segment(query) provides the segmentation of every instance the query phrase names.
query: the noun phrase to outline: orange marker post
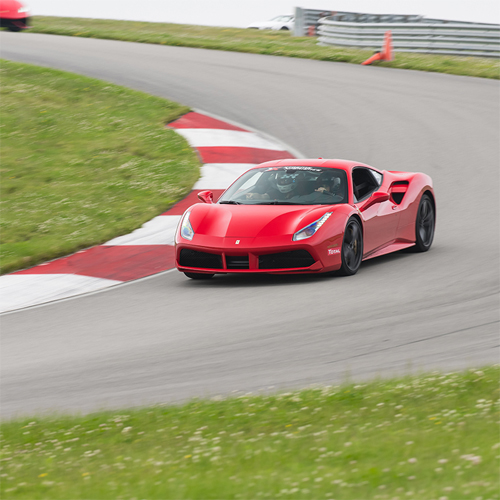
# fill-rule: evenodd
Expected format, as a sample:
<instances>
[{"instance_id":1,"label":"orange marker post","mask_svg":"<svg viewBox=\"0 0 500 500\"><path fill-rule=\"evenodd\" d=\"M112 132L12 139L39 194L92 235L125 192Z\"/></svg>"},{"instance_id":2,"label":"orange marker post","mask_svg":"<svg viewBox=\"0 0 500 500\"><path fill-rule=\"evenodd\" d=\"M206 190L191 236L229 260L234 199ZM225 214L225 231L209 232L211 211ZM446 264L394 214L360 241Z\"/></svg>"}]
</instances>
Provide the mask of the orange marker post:
<instances>
[{"instance_id":1,"label":"orange marker post","mask_svg":"<svg viewBox=\"0 0 500 500\"><path fill-rule=\"evenodd\" d=\"M379 60L386 61L392 61L393 59L392 37L390 29L385 34L384 38L384 42L382 50L377 52L367 60L361 63L363 65L368 65L375 61Z\"/></svg>"}]
</instances>

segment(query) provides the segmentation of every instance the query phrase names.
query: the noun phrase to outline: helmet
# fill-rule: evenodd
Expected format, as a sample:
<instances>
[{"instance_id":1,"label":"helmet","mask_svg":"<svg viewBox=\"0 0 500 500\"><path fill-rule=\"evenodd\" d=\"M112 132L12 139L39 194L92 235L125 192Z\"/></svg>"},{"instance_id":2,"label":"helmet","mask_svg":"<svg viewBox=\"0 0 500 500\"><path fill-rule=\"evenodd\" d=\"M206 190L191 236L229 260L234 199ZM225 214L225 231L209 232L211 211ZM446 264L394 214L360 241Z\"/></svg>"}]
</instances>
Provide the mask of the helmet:
<instances>
[{"instance_id":1,"label":"helmet","mask_svg":"<svg viewBox=\"0 0 500 500\"><path fill-rule=\"evenodd\" d=\"M286 171L279 171L276 175L276 179L277 189L282 193L288 193L292 191L292 190L296 188L295 179L297 175L296 173L290 173Z\"/></svg>"}]
</instances>

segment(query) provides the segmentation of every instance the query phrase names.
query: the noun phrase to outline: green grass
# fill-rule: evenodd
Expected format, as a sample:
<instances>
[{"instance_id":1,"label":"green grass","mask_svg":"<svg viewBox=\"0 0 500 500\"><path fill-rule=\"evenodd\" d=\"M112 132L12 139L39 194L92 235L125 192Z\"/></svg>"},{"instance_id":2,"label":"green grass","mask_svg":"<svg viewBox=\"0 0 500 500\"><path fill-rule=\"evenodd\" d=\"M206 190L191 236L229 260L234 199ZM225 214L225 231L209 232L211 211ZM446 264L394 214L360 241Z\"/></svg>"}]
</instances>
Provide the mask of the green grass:
<instances>
[{"instance_id":1,"label":"green grass","mask_svg":"<svg viewBox=\"0 0 500 500\"><path fill-rule=\"evenodd\" d=\"M243 52L359 64L372 55L373 51L339 47L318 47L316 37L294 37L289 32L242 29L173 24L75 18L35 16L32 21L32 32L71 36L111 39L147 43ZM500 79L500 60L493 58L463 57L404 53L396 53L394 61L375 64L389 67Z\"/></svg>"},{"instance_id":2,"label":"green grass","mask_svg":"<svg viewBox=\"0 0 500 500\"><path fill-rule=\"evenodd\" d=\"M436 373L366 384L319 387L296 392L271 395L246 394L223 400L195 400L179 406L163 406L98 413L82 416L36 416L4 422L1 429L1 498L49 499L234 499L282 498L299 499L404 499L439 500L498 499L500 438L498 424L499 366L459 373Z\"/></svg>"},{"instance_id":3,"label":"green grass","mask_svg":"<svg viewBox=\"0 0 500 500\"><path fill-rule=\"evenodd\" d=\"M181 136L165 128L165 124L190 111L187 107L152 96L100 81L59 71L5 61L0 62L0 97L2 102L0 187L1 273L29 266L91 246L102 243L116 236L130 232L168 208L188 193L199 175L199 162L196 155Z\"/></svg>"}]
</instances>

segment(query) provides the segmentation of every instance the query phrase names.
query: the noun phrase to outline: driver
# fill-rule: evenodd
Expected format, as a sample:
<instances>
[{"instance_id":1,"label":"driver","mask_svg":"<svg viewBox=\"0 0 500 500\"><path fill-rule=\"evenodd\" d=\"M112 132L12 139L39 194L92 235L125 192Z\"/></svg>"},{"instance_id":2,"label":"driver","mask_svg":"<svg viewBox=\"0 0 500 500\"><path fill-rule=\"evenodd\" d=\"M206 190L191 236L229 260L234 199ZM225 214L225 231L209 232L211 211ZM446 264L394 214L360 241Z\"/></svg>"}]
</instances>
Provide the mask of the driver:
<instances>
[{"instance_id":1,"label":"driver","mask_svg":"<svg viewBox=\"0 0 500 500\"><path fill-rule=\"evenodd\" d=\"M295 191L297 187L297 178L298 174L294 172L290 173L286 171L278 171L276 175L276 185L277 189L282 196L277 199L284 199L289 198L295 195Z\"/></svg>"},{"instance_id":2,"label":"driver","mask_svg":"<svg viewBox=\"0 0 500 500\"><path fill-rule=\"evenodd\" d=\"M291 172L284 170L280 170L273 175L269 187L265 193L246 193L246 199L261 200L284 200L292 198L296 195L298 172Z\"/></svg>"}]
</instances>

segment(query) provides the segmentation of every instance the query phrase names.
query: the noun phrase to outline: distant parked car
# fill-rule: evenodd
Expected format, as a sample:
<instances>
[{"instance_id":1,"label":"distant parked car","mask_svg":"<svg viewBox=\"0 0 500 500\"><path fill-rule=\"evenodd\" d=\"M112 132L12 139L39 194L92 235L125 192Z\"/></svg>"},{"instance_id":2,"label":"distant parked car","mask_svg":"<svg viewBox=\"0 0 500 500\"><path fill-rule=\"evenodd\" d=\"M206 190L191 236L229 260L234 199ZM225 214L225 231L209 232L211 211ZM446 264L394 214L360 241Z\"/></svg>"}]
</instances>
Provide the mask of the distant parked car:
<instances>
[{"instance_id":1,"label":"distant parked car","mask_svg":"<svg viewBox=\"0 0 500 500\"><path fill-rule=\"evenodd\" d=\"M30 9L17 0L0 0L0 28L6 28L11 31L17 32L22 30L28 28Z\"/></svg>"},{"instance_id":2,"label":"distant parked car","mask_svg":"<svg viewBox=\"0 0 500 500\"><path fill-rule=\"evenodd\" d=\"M248 28L259 29L286 30L294 30L294 15L280 15L270 20L261 22L255 22L248 26Z\"/></svg>"}]
</instances>

